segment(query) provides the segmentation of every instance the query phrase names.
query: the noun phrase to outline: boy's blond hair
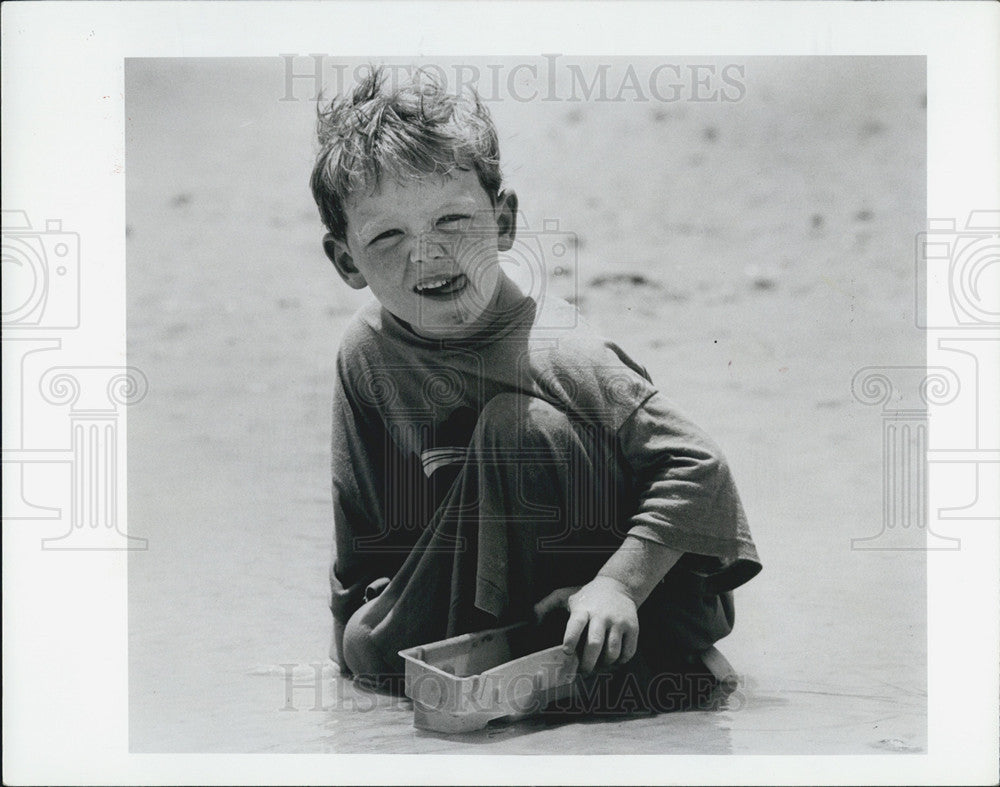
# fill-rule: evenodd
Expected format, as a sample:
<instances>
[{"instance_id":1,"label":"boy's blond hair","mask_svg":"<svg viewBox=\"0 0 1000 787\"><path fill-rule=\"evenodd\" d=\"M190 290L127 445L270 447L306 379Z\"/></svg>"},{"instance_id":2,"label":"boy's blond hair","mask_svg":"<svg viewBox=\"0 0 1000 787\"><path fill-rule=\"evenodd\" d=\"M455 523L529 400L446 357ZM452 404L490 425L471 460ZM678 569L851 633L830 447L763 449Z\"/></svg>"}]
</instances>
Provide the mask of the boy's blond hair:
<instances>
[{"instance_id":1,"label":"boy's blond hair","mask_svg":"<svg viewBox=\"0 0 1000 787\"><path fill-rule=\"evenodd\" d=\"M376 189L386 176L399 181L431 174L447 175L456 169L474 171L494 205L502 186L497 133L490 114L472 88L452 93L431 72L419 70L400 84L391 84L384 69L372 66L351 94L336 97L325 107L319 105L317 131L320 148L310 181L310 185L324 224L337 240L346 239L345 201L352 192Z\"/></svg>"}]
</instances>

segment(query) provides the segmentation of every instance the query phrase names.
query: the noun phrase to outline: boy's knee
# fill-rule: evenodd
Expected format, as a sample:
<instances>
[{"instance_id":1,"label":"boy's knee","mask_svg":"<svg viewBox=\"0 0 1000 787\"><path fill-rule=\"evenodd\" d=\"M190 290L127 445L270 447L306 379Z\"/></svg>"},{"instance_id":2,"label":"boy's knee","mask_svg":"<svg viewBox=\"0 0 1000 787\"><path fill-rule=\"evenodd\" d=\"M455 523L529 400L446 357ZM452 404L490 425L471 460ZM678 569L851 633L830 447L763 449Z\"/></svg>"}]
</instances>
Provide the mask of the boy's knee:
<instances>
[{"instance_id":1,"label":"boy's knee","mask_svg":"<svg viewBox=\"0 0 1000 787\"><path fill-rule=\"evenodd\" d=\"M733 594L728 591L719 595L696 592L675 593L660 584L640 608L640 630L645 629L648 634L644 643L650 653L698 653L704 651L732 632L734 620Z\"/></svg>"},{"instance_id":2,"label":"boy's knee","mask_svg":"<svg viewBox=\"0 0 1000 787\"><path fill-rule=\"evenodd\" d=\"M554 441L570 432L571 426L566 415L551 404L539 398L521 394L503 393L495 396L486 404L481 412L473 439L488 446L518 449L551 445Z\"/></svg>"},{"instance_id":3,"label":"boy's knee","mask_svg":"<svg viewBox=\"0 0 1000 787\"><path fill-rule=\"evenodd\" d=\"M375 647L371 637L372 630L365 616L366 609L362 608L351 617L344 628L342 648L344 660L348 669L357 676L376 676L386 671L381 658Z\"/></svg>"}]
</instances>

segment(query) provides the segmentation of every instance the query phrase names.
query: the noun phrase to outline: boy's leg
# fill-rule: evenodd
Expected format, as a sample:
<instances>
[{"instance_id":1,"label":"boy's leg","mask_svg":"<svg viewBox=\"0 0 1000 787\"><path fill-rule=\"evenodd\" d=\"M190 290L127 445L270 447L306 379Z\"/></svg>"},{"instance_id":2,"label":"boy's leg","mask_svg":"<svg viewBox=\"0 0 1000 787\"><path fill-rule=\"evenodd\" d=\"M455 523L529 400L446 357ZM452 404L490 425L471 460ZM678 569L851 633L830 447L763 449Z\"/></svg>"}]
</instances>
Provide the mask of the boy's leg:
<instances>
[{"instance_id":1,"label":"boy's leg","mask_svg":"<svg viewBox=\"0 0 1000 787\"><path fill-rule=\"evenodd\" d=\"M484 406L471 441L467 460L416 546L381 595L361 608L348 623L345 635L345 653L350 669L359 674L401 674L404 665L396 653L403 648L531 617L533 604L555 588L587 583L625 536L618 530L627 506L628 491L613 436L569 420L566 415L538 398L502 393Z\"/></svg>"},{"instance_id":2,"label":"boy's leg","mask_svg":"<svg viewBox=\"0 0 1000 787\"><path fill-rule=\"evenodd\" d=\"M732 631L734 619L733 593L707 594L698 590L692 583L664 584L657 587L639 610L641 646L652 663L680 654L695 654L705 651Z\"/></svg>"}]
</instances>

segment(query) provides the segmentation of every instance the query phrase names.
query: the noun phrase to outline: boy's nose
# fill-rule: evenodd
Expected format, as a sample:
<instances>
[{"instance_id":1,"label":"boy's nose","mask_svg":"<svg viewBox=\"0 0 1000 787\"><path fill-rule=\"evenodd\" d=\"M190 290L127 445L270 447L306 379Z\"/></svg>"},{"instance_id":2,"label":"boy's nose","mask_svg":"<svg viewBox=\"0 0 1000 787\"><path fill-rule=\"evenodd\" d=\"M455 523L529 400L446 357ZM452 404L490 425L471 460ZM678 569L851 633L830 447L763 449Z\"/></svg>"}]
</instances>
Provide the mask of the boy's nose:
<instances>
[{"instance_id":1,"label":"boy's nose","mask_svg":"<svg viewBox=\"0 0 1000 787\"><path fill-rule=\"evenodd\" d=\"M414 262L425 262L443 259L447 259L451 254L451 241L438 233L428 232L420 235L414 253Z\"/></svg>"}]
</instances>

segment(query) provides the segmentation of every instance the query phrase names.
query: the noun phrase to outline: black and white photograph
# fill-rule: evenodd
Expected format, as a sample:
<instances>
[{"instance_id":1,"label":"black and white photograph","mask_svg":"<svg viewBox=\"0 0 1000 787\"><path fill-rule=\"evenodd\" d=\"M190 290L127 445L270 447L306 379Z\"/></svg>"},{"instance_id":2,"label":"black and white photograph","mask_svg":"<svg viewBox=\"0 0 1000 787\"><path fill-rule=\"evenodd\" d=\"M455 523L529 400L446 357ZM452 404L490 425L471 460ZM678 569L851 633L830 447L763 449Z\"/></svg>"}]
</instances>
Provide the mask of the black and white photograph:
<instances>
[{"instance_id":1,"label":"black and white photograph","mask_svg":"<svg viewBox=\"0 0 1000 787\"><path fill-rule=\"evenodd\" d=\"M1000 220L994 116L966 123L941 109L964 102L981 115L988 100L968 86L969 68L997 55L976 47L999 17L984 4L790 3L537 4L452 4L336 3L88 4L105 14L91 32L80 10L64 18L65 38L110 35L107 74L39 62L14 37L56 17L4 8L4 411L5 741L12 783L562 782L579 783L975 783L995 778L997 751L997 521ZM945 18L971 37L960 68L944 68L931 31ZM82 726L89 731L48 763L39 748ZM721 33L713 24L750 19L756 5L772 24ZM802 14L779 40L776 5ZM49 74L62 74L55 96L33 110ZM905 20L921 33L913 46L898 45ZM39 151L13 160L10 141Z\"/></svg>"}]
</instances>

